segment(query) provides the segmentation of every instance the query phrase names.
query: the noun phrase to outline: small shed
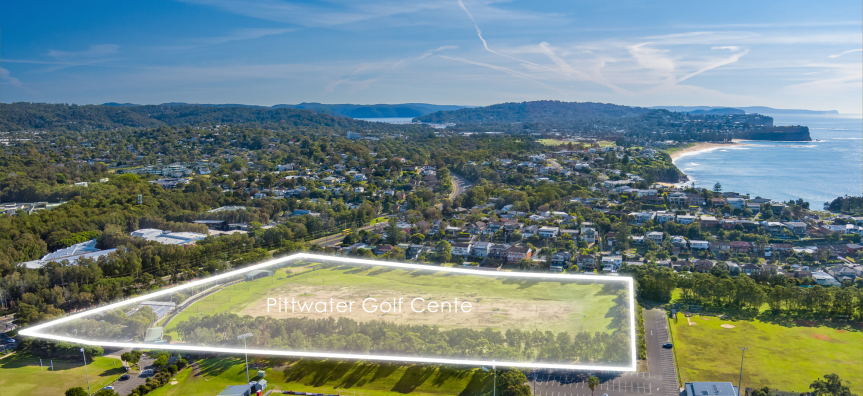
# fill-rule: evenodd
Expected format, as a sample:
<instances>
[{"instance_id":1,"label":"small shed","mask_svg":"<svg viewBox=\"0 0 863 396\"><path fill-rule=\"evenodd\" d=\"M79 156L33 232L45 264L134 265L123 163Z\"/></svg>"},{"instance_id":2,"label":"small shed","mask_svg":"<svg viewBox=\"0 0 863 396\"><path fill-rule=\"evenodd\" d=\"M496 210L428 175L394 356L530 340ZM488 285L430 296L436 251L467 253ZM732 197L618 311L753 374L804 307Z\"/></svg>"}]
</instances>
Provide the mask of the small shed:
<instances>
[{"instance_id":1,"label":"small shed","mask_svg":"<svg viewBox=\"0 0 863 396\"><path fill-rule=\"evenodd\" d=\"M248 272L245 276L245 281L250 281L270 276L274 275L273 274L273 272L268 270L256 270Z\"/></svg>"}]
</instances>

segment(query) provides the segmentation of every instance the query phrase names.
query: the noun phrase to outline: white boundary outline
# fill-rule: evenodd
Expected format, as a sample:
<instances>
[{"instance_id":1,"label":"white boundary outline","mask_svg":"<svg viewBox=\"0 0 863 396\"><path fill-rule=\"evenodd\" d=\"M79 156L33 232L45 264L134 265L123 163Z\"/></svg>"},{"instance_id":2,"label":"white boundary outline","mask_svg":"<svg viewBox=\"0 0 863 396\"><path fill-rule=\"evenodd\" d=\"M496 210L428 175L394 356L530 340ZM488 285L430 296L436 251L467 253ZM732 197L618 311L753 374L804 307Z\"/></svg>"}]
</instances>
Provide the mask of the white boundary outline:
<instances>
[{"instance_id":1,"label":"white boundary outline","mask_svg":"<svg viewBox=\"0 0 863 396\"><path fill-rule=\"evenodd\" d=\"M21 330L21 335L89 345L129 348L149 348L201 352L212 352L238 354L249 353L259 355L267 355L385 361L463 365L495 365L530 368L618 371L636 371L637 367L635 306L633 278L599 275L571 275L521 272L485 271L453 267L432 267L424 265L339 257L302 253L298 253L207 278L100 307L95 308ZM176 344L155 344L83 340L74 338L40 333L38 331L49 327L137 302L144 301L173 292L207 284L248 272L292 261L299 259L311 259L408 269L457 273L466 275L523 278L544 278L622 281L628 283L630 310L632 366L607 366L542 363L429 358L389 355L371 355L247 349L195 346Z\"/></svg>"}]
</instances>

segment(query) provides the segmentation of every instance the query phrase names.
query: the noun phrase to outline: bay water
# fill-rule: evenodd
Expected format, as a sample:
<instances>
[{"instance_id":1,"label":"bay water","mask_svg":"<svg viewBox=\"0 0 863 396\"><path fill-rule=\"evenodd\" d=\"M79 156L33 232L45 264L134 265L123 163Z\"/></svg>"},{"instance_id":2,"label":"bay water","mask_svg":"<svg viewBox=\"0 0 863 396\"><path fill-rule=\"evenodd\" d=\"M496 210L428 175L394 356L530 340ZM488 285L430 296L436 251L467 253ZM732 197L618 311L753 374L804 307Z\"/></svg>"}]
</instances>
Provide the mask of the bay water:
<instances>
[{"instance_id":1,"label":"bay water","mask_svg":"<svg viewBox=\"0 0 863 396\"><path fill-rule=\"evenodd\" d=\"M774 125L804 125L810 128L811 142L788 142L744 141L744 145L703 150L684 154L673 161L697 187L712 189L715 183L720 182L724 191L733 191L783 201L800 198L810 203L812 209L822 209L824 203L843 195L863 196L863 116L838 114L765 114L774 118Z\"/></svg>"}]
</instances>

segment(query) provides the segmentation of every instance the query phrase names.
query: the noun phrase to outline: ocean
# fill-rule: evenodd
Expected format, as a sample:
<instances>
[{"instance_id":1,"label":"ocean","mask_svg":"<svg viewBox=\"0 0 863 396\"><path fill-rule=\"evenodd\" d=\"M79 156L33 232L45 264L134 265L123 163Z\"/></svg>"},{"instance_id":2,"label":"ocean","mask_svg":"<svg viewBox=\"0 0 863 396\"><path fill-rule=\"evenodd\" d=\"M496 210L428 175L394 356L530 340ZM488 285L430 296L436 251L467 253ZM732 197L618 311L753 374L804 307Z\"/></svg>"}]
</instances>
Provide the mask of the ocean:
<instances>
[{"instance_id":1,"label":"ocean","mask_svg":"<svg viewBox=\"0 0 863 396\"><path fill-rule=\"evenodd\" d=\"M800 198L810 203L813 209L821 209L824 203L845 195L863 196L863 117L856 115L765 114L774 118L774 125L804 125L810 128L811 142L785 142L745 141L745 145L710 149L686 153L673 161L696 186L712 189L715 183L721 183L723 191L733 191L783 201Z\"/></svg>"}]
</instances>

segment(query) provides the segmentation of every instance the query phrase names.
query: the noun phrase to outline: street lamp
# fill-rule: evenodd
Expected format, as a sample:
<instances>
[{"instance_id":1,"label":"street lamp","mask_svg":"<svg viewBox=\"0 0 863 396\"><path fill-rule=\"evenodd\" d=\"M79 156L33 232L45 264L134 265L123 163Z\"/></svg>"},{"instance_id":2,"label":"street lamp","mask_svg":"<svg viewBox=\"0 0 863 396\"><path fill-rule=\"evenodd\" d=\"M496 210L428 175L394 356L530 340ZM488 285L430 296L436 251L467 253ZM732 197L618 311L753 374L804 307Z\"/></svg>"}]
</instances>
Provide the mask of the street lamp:
<instances>
[{"instance_id":1,"label":"street lamp","mask_svg":"<svg viewBox=\"0 0 863 396\"><path fill-rule=\"evenodd\" d=\"M251 333L244 333L246 334L239 335L237 339L242 339L244 342L244 350L246 350L246 338L251 337L254 335ZM247 384L250 380L248 370L248 356L246 351L245 355L246 369L247 380Z\"/></svg>"},{"instance_id":2,"label":"street lamp","mask_svg":"<svg viewBox=\"0 0 863 396\"><path fill-rule=\"evenodd\" d=\"M738 385L738 396L740 396L742 379L743 359L745 354L745 350L750 349L747 347L737 347L742 350L741 360L741 364L739 380Z\"/></svg>"},{"instance_id":3,"label":"street lamp","mask_svg":"<svg viewBox=\"0 0 863 396\"><path fill-rule=\"evenodd\" d=\"M83 360L84 364L85 372L85 379L86 377L87 385L88 395L91 394L90 390L88 374L86 364L86 355L83 348L79 348L82 353Z\"/></svg>"}]
</instances>

